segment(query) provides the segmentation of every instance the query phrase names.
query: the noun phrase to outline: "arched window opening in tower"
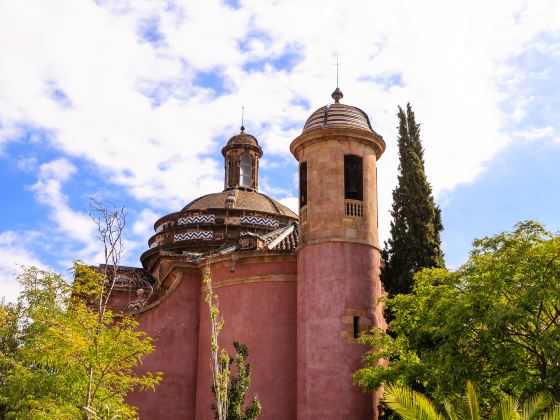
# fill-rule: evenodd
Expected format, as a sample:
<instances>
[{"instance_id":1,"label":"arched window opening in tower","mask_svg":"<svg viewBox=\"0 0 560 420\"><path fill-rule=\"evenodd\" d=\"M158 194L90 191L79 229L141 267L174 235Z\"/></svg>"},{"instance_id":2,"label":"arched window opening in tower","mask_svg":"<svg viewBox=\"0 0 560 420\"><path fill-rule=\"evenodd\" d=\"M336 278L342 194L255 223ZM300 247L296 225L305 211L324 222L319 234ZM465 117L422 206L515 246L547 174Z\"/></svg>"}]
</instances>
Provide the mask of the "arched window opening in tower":
<instances>
[{"instance_id":1,"label":"arched window opening in tower","mask_svg":"<svg viewBox=\"0 0 560 420\"><path fill-rule=\"evenodd\" d=\"M363 200L363 181L362 158L354 155L344 155L344 175L345 199L358 200Z\"/></svg>"},{"instance_id":2,"label":"arched window opening in tower","mask_svg":"<svg viewBox=\"0 0 560 420\"><path fill-rule=\"evenodd\" d=\"M299 181L300 187L300 208L304 207L307 203L307 162L303 162L300 166L300 177Z\"/></svg>"},{"instance_id":3,"label":"arched window opening in tower","mask_svg":"<svg viewBox=\"0 0 560 420\"><path fill-rule=\"evenodd\" d=\"M229 186L229 163L227 159L225 161L225 170L224 185L224 189L227 189Z\"/></svg>"},{"instance_id":4,"label":"arched window opening in tower","mask_svg":"<svg viewBox=\"0 0 560 420\"><path fill-rule=\"evenodd\" d=\"M252 187L252 160L250 156L245 154L241 157L240 164L240 185L244 187Z\"/></svg>"}]
</instances>

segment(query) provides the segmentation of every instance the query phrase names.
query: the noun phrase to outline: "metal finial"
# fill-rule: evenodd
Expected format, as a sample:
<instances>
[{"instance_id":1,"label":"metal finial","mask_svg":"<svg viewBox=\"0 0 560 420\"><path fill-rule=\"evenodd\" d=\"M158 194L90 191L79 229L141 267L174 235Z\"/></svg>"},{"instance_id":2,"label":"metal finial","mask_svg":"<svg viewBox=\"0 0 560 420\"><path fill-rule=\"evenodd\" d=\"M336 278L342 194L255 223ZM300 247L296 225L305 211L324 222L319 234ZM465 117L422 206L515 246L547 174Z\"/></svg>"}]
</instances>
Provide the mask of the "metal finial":
<instances>
[{"instance_id":1,"label":"metal finial","mask_svg":"<svg viewBox=\"0 0 560 420\"><path fill-rule=\"evenodd\" d=\"M343 93L339 88L339 65L343 63L339 62L338 56L337 55L336 68L336 88L334 92L333 92L331 96L335 101L335 103L339 103L340 99L344 98L343 97Z\"/></svg>"},{"instance_id":2,"label":"metal finial","mask_svg":"<svg viewBox=\"0 0 560 420\"><path fill-rule=\"evenodd\" d=\"M341 90L337 87L334 92L333 92L331 96L335 101L335 103L339 103L340 99L344 98L343 97L343 94Z\"/></svg>"},{"instance_id":3,"label":"metal finial","mask_svg":"<svg viewBox=\"0 0 560 420\"><path fill-rule=\"evenodd\" d=\"M241 132L244 132L245 131L244 122L244 106L242 106L242 110L241 123L241 129L240 127Z\"/></svg>"},{"instance_id":4,"label":"metal finial","mask_svg":"<svg viewBox=\"0 0 560 420\"><path fill-rule=\"evenodd\" d=\"M336 64L337 68L336 75L336 86L338 89L339 85L339 64L342 64L340 63L339 62L338 57L337 55L337 60Z\"/></svg>"}]
</instances>

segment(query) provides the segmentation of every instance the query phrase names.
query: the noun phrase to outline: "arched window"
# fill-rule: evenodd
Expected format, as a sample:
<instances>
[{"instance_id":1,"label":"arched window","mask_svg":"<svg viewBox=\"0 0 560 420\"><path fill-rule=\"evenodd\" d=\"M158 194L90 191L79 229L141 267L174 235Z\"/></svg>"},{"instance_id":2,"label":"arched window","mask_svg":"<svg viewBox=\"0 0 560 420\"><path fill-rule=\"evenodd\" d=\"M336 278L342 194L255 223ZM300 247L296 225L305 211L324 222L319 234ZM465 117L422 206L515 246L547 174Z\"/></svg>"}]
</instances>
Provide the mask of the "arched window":
<instances>
[{"instance_id":1,"label":"arched window","mask_svg":"<svg viewBox=\"0 0 560 420\"><path fill-rule=\"evenodd\" d=\"M363 200L363 181L362 158L354 155L344 155L344 177L345 195L345 199L359 200Z\"/></svg>"},{"instance_id":2,"label":"arched window","mask_svg":"<svg viewBox=\"0 0 560 420\"><path fill-rule=\"evenodd\" d=\"M229 162L227 158L225 160L225 174L224 185L224 189L227 189L229 186Z\"/></svg>"},{"instance_id":3,"label":"arched window","mask_svg":"<svg viewBox=\"0 0 560 420\"><path fill-rule=\"evenodd\" d=\"M252 160L250 156L245 154L241 157L240 164L240 185L244 187L252 187Z\"/></svg>"},{"instance_id":4,"label":"arched window","mask_svg":"<svg viewBox=\"0 0 560 420\"><path fill-rule=\"evenodd\" d=\"M300 179L299 178L300 185L300 208L305 206L307 203L307 162L303 162L300 166L300 175L299 173Z\"/></svg>"}]
</instances>

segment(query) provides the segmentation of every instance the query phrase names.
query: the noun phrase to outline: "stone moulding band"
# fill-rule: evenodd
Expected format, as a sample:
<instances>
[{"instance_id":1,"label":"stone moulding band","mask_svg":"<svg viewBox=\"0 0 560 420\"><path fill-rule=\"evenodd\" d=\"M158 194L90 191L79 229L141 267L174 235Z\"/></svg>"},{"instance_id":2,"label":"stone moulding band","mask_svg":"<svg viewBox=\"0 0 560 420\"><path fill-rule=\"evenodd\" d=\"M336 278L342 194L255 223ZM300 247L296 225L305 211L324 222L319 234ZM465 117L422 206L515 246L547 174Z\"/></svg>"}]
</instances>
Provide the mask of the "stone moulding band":
<instances>
[{"instance_id":1,"label":"stone moulding band","mask_svg":"<svg viewBox=\"0 0 560 420\"><path fill-rule=\"evenodd\" d=\"M211 214L207 215L200 215L184 217L178 219L178 225L200 224L203 223L215 223L215 215Z\"/></svg>"},{"instance_id":2,"label":"stone moulding band","mask_svg":"<svg viewBox=\"0 0 560 420\"><path fill-rule=\"evenodd\" d=\"M174 237L174 242L190 240L204 240L213 239L213 232L211 231L193 231L195 232L190 232L175 234Z\"/></svg>"},{"instance_id":3,"label":"stone moulding band","mask_svg":"<svg viewBox=\"0 0 560 420\"><path fill-rule=\"evenodd\" d=\"M226 279L219 280L215 280L213 286L214 288L218 288L243 284L256 283L281 282L297 282L297 277L293 274L271 274L267 275L243 276Z\"/></svg>"},{"instance_id":4,"label":"stone moulding band","mask_svg":"<svg viewBox=\"0 0 560 420\"><path fill-rule=\"evenodd\" d=\"M240 222L244 224L251 224L265 226L269 227L276 228L280 225L279 224L278 220L267 218L252 216L241 216L240 218Z\"/></svg>"}]
</instances>

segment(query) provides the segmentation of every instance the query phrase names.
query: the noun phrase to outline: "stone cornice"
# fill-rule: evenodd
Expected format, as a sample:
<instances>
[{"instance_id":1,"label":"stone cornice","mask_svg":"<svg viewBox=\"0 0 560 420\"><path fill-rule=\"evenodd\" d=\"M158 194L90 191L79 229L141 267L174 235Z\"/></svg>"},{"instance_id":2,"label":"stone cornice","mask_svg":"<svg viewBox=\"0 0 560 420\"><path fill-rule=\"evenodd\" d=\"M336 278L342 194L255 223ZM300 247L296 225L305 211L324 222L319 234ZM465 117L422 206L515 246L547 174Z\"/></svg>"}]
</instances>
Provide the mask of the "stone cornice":
<instances>
[{"instance_id":1,"label":"stone cornice","mask_svg":"<svg viewBox=\"0 0 560 420\"><path fill-rule=\"evenodd\" d=\"M363 130L348 128L324 128L309 131L302 134L292 141L290 148L291 153L299 160L299 156L301 152L302 148L318 142L322 142L332 140L339 140L343 139L369 145L374 148L378 160L385 150L386 146L385 142L380 135Z\"/></svg>"},{"instance_id":2,"label":"stone cornice","mask_svg":"<svg viewBox=\"0 0 560 420\"><path fill-rule=\"evenodd\" d=\"M220 280L213 280L213 288L216 289L231 286L243 284L259 283L276 282L297 282L297 274L280 274L274 275L270 274L268 275L241 276L228 278ZM202 284L200 288L203 288Z\"/></svg>"}]
</instances>

